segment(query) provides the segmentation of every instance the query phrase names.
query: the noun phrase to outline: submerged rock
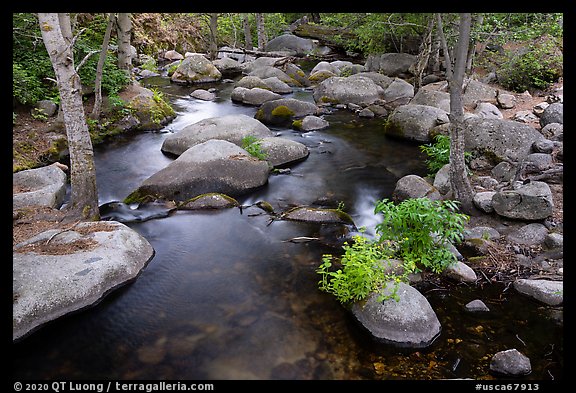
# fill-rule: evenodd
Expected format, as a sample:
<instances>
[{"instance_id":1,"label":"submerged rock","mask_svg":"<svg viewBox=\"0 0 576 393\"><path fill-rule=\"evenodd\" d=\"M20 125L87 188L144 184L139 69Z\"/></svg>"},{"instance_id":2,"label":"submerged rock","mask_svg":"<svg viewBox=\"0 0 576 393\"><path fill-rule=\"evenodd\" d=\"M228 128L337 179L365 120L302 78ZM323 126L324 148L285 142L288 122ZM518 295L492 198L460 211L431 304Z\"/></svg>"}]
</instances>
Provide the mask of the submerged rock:
<instances>
[{"instance_id":1,"label":"submerged rock","mask_svg":"<svg viewBox=\"0 0 576 393\"><path fill-rule=\"evenodd\" d=\"M419 291L407 284L400 282L396 292L400 300L390 299L378 302L379 294L375 293L366 300L354 303L351 310L356 319L379 341L400 347L419 348L428 347L440 334L441 326L436 314L427 300ZM395 283L389 282L383 293L387 295L392 293Z\"/></svg>"},{"instance_id":2,"label":"submerged rock","mask_svg":"<svg viewBox=\"0 0 576 393\"><path fill-rule=\"evenodd\" d=\"M346 213L337 209L329 209L306 207L296 207L280 215L282 219L318 223L337 223L354 225L353 219Z\"/></svg>"},{"instance_id":3,"label":"submerged rock","mask_svg":"<svg viewBox=\"0 0 576 393\"><path fill-rule=\"evenodd\" d=\"M501 351L495 354L490 361L490 371L491 371L497 374L509 375L514 376L527 375L531 373L531 366L530 359L515 349L508 349L510 350Z\"/></svg>"}]
</instances>

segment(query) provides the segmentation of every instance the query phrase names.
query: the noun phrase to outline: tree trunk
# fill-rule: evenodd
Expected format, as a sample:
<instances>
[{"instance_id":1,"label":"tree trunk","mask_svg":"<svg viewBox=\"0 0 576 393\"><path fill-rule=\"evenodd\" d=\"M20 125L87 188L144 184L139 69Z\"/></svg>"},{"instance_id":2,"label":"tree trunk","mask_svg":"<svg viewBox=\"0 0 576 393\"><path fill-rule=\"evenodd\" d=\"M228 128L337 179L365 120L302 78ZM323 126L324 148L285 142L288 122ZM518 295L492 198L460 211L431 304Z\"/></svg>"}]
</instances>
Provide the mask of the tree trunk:
<instances>
[{"instance_id":1,"label":"tree trunk","mask_svg":"<svg viewBox=\"0 0 576 393\"><path fill-rule=\"evenodd\" d=\"M473 38L471 38L467 58L466 68L466 72L469 73L472 71L472 68L476 51L476 40ZM483 14L479 14L474 20L474 24L477 29L481 29L484 19Z\"/></svg>"},{"instance_id":2,"label":"tree trunk","mask_svg":"<svg viewBox=\"0 0 576 393\"><path fill-rule=\"evenodd\" d=\"M422 80L423 74L427 67L432 49L432 34L434 27L434 17L435 16L431 15L428 21L427 30L422 41L420 45L420 49L419 54L416 61L410 68L410 70L414 76L414 94L416 94L420 88L422 84Z\"/></svg>"},{"instance_id":3,"label":"tree trunk","mask_svg":"<svg viewBox=\"0 0 576 393\"><path fill-rule=\"evenodd\" d=\"M102 100L102 94L101 90L103 71L107 53L109 41L113 24L114 24L115 17L113 13L109 14L109 18L103 41L96 72L95 81L95 99L93 109L90 116L93 119L98 119L100 116Z\"/></svg>"},{"instance_id":4,"label":"tree trunk","mask_svg":"<svg viewBox=\"0 0 576 393\"><path fill-rule=\"evenodd\" d=\"M262 51L266 45L267 43L267 39L265 30L264 15L261 13L256 13L257 37L258 35L258 50Z\"/></svg>"},{"instance_id":5,"label":"tree trunk","mask_svg":"<svg viewBox=\"0 0 576 393\"><path fill-rule=\"evenodd\" d=\"M82 100L80 78L75 70L71 44L61 33L70 30L70 22L66 15L54 13L38 13L38 17L43 40L53 66L56 75L67 136L71 167L70 171L71 195L67 211L70 219L79 219L98 220L99 216L97 186L92 144L85 116ZM60 21L62 22L65 28L61 28Z\"/></svg>"},{"instance_id":6,"label":"tree trunk","mask_svg":"<svg viewBox=\"0 0 576 393\"><path fill-rule=\"evenodd\" d=\"M132 68L131 43L132 21L131 23L130 13L118 13L116 20L117 27L118 49L118 68L130 72Z\"/></svg>"},{"instance_id":7,"label":"tree trunk","mask_svg":"<svg viewBox=\"0 0 576 393\"><path fill-rule=\"evenodd\" d=\"M210 32L209 51L209 56L211 61L215 60L217 55L218 48L217 47L217 37L218 17L218 13L210 13L209 28Z\"/></svg>"},{"instance_id":8,"label":"tree trunk","mask_svg":"<svg viewBox=\"0 0 576 393\"><path fill-rule=\"evenodd\" d=\"M252 50L253 48L252 38L250 26L249 21L248 14L244 13L243 15L242 13L243 21L243 25L245 41L245 49L248 50Z\"/></svg>"},{"instance_id":9,"label":"tree trunk","mask_svg":"<svg viewBox=\"0 0 576 393\"><path fill-rule=\"evenodd\" d=\"M464 155L464 136L463 131L464 115L462 95L462 89L465 72L469 43L471 24L471 14L467 13L460 14L460 24L458 41L455 53L454 69L448 82L450 91L450 181L455 200L459 201L461 210L467 214L472 214L475 210L473 203L473 191L468 178L466 165Z\"/></svg>"}]
</instances>

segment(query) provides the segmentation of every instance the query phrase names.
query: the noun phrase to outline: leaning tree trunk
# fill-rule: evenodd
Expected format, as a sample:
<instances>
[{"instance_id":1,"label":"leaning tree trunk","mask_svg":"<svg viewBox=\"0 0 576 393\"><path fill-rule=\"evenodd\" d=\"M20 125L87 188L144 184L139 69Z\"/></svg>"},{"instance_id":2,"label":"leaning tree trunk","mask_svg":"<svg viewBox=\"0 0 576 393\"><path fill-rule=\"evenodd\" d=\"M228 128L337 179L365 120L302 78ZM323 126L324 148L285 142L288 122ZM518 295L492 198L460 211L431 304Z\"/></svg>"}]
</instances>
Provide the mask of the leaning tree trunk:
<instances>
[{"instance_id":1,"label":"leaning tree trunk","mask_svg":"<svg viewBox=\"0 0 576 393\"><path fill-rule=\"evenodd\" d=\"M130 17L130 13L119 13L116 20L117 26L118 48L118 68L130 72L132 68L131 47L131 41L132 23Z\"/></svg>"},{"instance_id":2,"label":"leaning tree trunk","mask_svg":"<svg viewBox=\"0 0 576 393\"><path fill-rule=\"evenodd\" d=\"M454 68L449 79L450 101L450 181L455 200L461 202L461 210L468 214L473 213L475 209L473 203L473 191L468 178L464 155L464 115L462 93L463 81L466 67L471 25L471 14L467 13L460 14L460 24L458 41L455 53Z\"/></svg>"},{"instance_id":3,"label":"leaning tree trunk","mask_svg":"<svg viewBox=\"0 0 576 393\"><path fill-rule=\"evenodd\" d=\"M65 38L61 32L69 29L70 21L66 14L48 13L38 13L38 17L43 40L56 75L67 136L71 167L70 171L71 191L70 202L67 209L70 218L95 220L99 220L98 200L95 169L92 144L85 116L82 99L80 78L75 70L72 52L72 41ZM61 29L60 20L65 28Z\"/></svg>"},{"instance_id":4,"label":"leaning tree trunk","mask_svg":"<svg viewBox=\"0 0 576 393\"><path fill-rule=\"evenodd\" d=\"M106 58L108 47L110 37L112 28L115 18L113 13L110 13L109 19L105 33L97 66L95 81L94 80L95 88L95 99L93 109L90 116L93 119L98 119L100 116L102 100L102 82L103 70Z\"/></svg>"}]
</instances>

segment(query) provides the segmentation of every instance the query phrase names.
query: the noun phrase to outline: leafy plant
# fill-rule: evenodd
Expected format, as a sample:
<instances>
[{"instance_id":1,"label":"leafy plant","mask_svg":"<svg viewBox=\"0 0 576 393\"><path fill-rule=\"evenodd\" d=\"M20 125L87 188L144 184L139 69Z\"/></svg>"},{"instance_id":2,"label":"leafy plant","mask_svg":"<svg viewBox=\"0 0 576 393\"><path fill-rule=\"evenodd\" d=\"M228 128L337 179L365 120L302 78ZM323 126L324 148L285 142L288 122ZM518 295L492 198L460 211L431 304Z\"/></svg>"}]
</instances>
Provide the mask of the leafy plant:
<instances>
[{"instance_id":1,"label":"leafy plant","mask_svg":"<svg viewBox=\"0 0 576 393\"><path fill-rule=\"evenodd\" d=\"M242 139L241 145L243 149L247 151L251 155L261 160L266 160L268 156L262 149L261 143L260 139L257 138L251 135L248 135Z\"/></svg>"},{"instance_id":2,"label":"leafy plant","mask_svg":"<svg viewBox=\"0 0 576 393\"><path fill-rule=\"evenodd\" d=\"M375 291L379 292L381 299L396 297L396 287L389 296L384 296L382 292L388 282L392 281L397 282L401 280L399 276L386 272L386 261L390 256L389 251L379 242L370 240L363 236L354 235L352 244L346 242L343 246L344 253L338 264L336 257L330 254L323 255L322 262L316 272L322 276L319 286L321 290L332 293L342 304L362 300ZM339 267L336 271L333 267Z\"/></svg>"},{"instance_id":3,"label":"leafy plant","mask_svg":"<svg viewBox=\"0 0 576 393\"><path fill-rule=\"evenodd\" d=\"M322 262L316 271L323 278L318 283L320 289L334 295L342 304L362 300L374 292L379 293L379 301L392 298L398 300L397 292L397 283L407 281L408 274L427 269L439 274L448 266L456 261L456 256L449 250L449 243L463 240L464 224L469 217L463 214L457 213L457 202L449 200L443 201L433 201L427 198L415 198L406 200L397 205L386 199L377 202L374 210L375 214L382 214L383 219L376 227L377 238L371 240L359 235L353 236L353 243L344 243L343 247L344 252L340 259L331 254L323 255ZM387 263L392 258L403 260L400 270L388 268ZM384 294L384 290L389 283L395 284L390 293Z\"/></svg>"},{"instance_id":4,"label":"leafy plant","mask_svg":"<svg viewBox=\"0 0 576 393\"><path fill-rule=\"evenodd\" d=\"M448 200L440 201L434 201L427 198L414 198L405 200L398 204L386 199L376 202L375 214L382 214L383 219L381 223L376 226L376 232L380 237L381 241L386 240L394 244L394 255L403 260L405 269L409 273L428 269L438 274L457 260L448 247L450 243L459 242L463 239L464 225L469 218L466 214L457 213L457 201Z\"/></svg>"},{"instance_id":5,"label":"leafy plant","mask_svg":"<svg viewBox=\"0 0 576 393\"><path fill-rule=\"evenodd\" d=\"M450 162L450 140L449 136L439 134L434 137L434 142L432 143L419 146L422 152L426 153L429 158L426 161L427 167L430 172L429 174L432 175L438 172L442 167ZM471 152L464 152L465 160L469 160L471 157Z\"/></svg>"}]
</instances>

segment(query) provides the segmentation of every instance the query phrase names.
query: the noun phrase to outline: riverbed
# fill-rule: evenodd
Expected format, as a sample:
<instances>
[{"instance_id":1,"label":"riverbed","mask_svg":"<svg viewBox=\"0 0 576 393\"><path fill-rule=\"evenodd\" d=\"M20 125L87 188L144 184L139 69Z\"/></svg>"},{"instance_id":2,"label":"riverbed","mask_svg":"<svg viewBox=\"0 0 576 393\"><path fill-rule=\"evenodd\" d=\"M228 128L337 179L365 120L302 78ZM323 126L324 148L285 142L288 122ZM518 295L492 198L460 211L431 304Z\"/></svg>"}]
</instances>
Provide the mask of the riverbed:
<instances>
[{"instance_id":1,"label":"riverbed","mask_svg":"<svg viewBox=\"0 0 576 393\"><path fill-rule=\"evenodd\" d=\"M311 150L308 158L285 171L272 174L267 185L238 199L244 208L203 211L179 211L162 218L126 223L150 241L156 254L137 280L107 296L99 305L53 322L15 346L13 376L23 379L83 379L266 380L273 379L318 380L493 379L489 372L490 358L498 351L515 348L530 358L533 373L518 380L562 379L563 359L562 325L554 309L546 308L500 284L478 286L437 279L417 287L431 303L443 328L441 334L429 348L416 350L400 349L374 342L332 295L319 291L317 269L324 254L337 254L350 234L363 226L368 237L379 220L372 212L377 199L390 198L397 179L408 174L426 175L425 157L417 145L388 138L383 133L384 119L363 119L344 109L323 116L331 125L326 129L304 133L288 128L271 128L277 135L303 143ZM122 200L145 179L173 161L159 150L166 136L202 119L233 114L254 115L257 108L233 103L230 98L234 83L214 83L200 88L216 88L217 100L204 102L188 96L196 87L178 86L157 78L147 82L164 93L178 113L176 119L160 131L124 134L94 148L100 204ZM296 206L339 207L351 215L357 227L314 224L275 220L255 204L261 201L269 203L277 213ZM490 307L490 313L476 314L464 312L464 304L479 298ZM288 96L313 102L310 89L298 88Z\"/></svg>"}]
</instances>

